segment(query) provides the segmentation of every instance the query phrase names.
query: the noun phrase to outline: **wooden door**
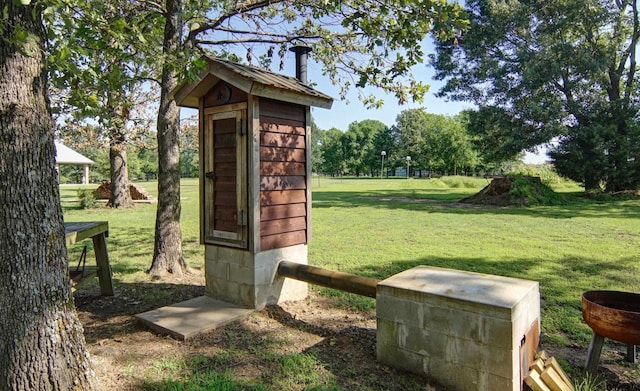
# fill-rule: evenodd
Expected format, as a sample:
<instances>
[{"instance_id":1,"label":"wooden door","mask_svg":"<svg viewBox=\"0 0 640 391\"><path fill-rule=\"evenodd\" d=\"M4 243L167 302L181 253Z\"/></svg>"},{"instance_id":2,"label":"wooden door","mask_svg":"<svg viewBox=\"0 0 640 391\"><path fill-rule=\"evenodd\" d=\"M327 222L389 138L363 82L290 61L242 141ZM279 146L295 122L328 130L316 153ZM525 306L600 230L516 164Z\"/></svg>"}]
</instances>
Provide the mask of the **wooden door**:
<instances>
[{"instance_id":1,"label":"wooden door","mask_svg":"<svg viewBox=\"0 0 640 391\"><path fill-rule=\"evenodd\" d=\"M246 109L223 111L210 109L205 112L206 119L203 168L204 172L204 225L205 243L226 245L234 247L247 248L247 174L246 149Z\"/></svg>"}]
</instances>

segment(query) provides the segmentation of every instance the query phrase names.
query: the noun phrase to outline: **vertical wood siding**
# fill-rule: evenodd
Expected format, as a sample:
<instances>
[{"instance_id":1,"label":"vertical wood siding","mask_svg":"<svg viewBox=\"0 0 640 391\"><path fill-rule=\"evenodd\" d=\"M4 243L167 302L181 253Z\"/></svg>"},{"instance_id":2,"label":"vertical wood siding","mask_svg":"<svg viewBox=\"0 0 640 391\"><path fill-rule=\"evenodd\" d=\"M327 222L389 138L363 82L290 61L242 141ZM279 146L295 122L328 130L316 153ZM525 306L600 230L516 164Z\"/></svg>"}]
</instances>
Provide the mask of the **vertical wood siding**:
<instances>
[{"instance_id":1,"label":"vertical wood siding","mask_svg":"<svg viewBox=\"0 0 640 391\"><path fill-rule=\"evenodd\" d=\"M224 231L237 232L237 217L235 211L237 210L236 177L236 170L237 166L236 157L236 123L235 119L223 119L215 122L214 131L214 171L215 175L214 196L214 211L226 211L229 213L224 213L216 214L214 218L214 229Z\"/></svg>"},{"instance_id":2,"label":"vertical wood siding","mask_svg":"<svg viewBox=\"0 0 640 391\"><path fill-rule=\"evenodd\" d=\"M260 247L262 251L277 248L306 243L307 239L306 152L305 134L306 130L305 115L305 107L297 105L265 99L260 99L260 106L260 237Z\"/></svg>"}]
</instances>

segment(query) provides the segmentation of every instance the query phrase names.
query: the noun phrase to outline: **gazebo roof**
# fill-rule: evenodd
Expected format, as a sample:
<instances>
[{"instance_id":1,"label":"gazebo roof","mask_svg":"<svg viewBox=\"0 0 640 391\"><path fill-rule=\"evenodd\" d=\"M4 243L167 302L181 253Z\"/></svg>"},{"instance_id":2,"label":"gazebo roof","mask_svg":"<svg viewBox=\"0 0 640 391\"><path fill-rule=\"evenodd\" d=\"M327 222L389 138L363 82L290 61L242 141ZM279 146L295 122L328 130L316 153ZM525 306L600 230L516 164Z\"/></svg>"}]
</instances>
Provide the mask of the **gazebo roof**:
<instances>
[{"instance_id":1,"label":"gazebo roof","mask_svg":"<svg viewBox=\"0 0 640 391\"><path fill-rule=\"evenodd\" d=\"M68 147L57 141L55 141L56 153L56 163L59 164L84 165L90 165L95 163L86 157Z\"/></svg>"},{"instance_id":2,"label":"gazebo roof","mask_svg":"<svg viewBox=\"0 0 640 391\"><path fill-rule=\"evenodd\" d=\"M172 93L178 105L187 107L198 108L198 100L210 90L218 81L223 80L248 94L294 103L330 109L333 102L333 98L304 84L295 78L275 73L264 69L205 56L204 58L208 64L207 69L202 73L197 81L190 83L184 83L178 86Z\"/></svg>"}]
</instances>

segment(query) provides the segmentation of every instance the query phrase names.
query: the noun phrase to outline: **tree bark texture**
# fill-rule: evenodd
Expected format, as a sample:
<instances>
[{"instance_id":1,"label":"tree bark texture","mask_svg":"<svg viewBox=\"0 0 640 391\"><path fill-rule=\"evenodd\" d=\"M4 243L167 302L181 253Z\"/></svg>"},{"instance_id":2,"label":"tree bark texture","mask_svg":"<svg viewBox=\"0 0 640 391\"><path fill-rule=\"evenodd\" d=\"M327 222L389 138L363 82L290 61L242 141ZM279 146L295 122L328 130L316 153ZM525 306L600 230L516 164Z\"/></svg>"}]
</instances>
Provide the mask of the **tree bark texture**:
<instances>
[{"instance_id":1,"label":"tree bark texture","mask_svg":"<svg viewBox=\"0 0 640 391\"><path fill-rule=\"evenodd\" d=\"M11 0L0 0L0 8L4 13L0 43L0 390L74 390L95 388L96 381L85 346L82 327L76 315L68 277L64 229L55 168L55 154L53 124L47 99L47 80L43 62L43 41L45 34L41 19L41 9L36 6L22 6Z\"/></svg>"},{"instance_id":2,"label":"tree bark texture","mask_svg":"<svg viewBox=\"0 0 640 391\"><path fill-rule=\"evenodd\" d=\"M179 145L180 111L175 102L170 97L170 93L178 85L176 66L171 60L165 60L162 74L160 102L157 123L158 154L159 158L158 185L158 200L155 233L154 255L149 274L159 277L167 273L171 273L179 277L188 270L182 251L180 219L181 208L180 193L180 156ZM183 4L181 0L166 0L166 19L164 32L163 51L167 59L175 58L180 49L181 41L182 15Z\"/></svg>"},{"instance_id":3,"label":"tree bark texture","mask_svg":"<svg viewBox=\"0 0 640 391\"><path fill-rule=\"evenodd\" d=\"M110 146L110 166L111 192L108 206L115 208L129 208L134 206L129 187L127 156L127 142L125 132L125 123L128 118L127 110L114 103L119 101L118 97L119 91L109 91L108 105L110 106L111 117L109 122Z\"/></svg>"},{"instance_id":4,"label":"tree bark texture","mask_svg":"<svg viewBox=\"0 0 640 391\"><path fill-rule=\"evenodd\" d=\"M129 187L127 160L126 142L122 141L112 141L110 148L110 164L111 192L108 206L115 208L129 208L134 206Z\"/></svg>"}]
</instances>

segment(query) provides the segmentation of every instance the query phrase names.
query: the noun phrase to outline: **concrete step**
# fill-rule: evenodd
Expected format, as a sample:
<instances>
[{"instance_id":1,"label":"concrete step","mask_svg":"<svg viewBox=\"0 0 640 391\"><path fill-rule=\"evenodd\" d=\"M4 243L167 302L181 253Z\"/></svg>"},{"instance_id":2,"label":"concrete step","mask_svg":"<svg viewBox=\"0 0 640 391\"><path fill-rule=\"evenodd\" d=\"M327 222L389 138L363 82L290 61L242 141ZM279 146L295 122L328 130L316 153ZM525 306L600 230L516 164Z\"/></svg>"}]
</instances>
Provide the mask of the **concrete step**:
<instances>
[{"instance_id":1,"label":"concrete step","mask_svg":"<svg viewBox=\"0 0 640 391\"><path fill-rule=\"evenodd\" d=\"M187 340L201 333L207 332L250 315L254 310L241 307L205 296L201 296L186 301L135 315L135 317L149 327L157 332L170 335L181 340Z\"/></svg>"}]
</instances>

